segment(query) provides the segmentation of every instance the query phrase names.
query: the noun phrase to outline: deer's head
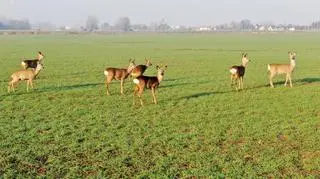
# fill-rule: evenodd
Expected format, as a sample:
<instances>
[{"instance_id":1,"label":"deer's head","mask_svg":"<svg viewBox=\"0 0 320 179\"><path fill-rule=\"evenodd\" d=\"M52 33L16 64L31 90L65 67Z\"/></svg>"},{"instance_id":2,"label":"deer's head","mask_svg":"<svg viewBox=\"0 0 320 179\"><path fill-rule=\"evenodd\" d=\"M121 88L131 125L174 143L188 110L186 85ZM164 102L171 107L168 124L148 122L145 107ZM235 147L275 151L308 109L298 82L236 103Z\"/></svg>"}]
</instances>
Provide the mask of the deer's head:
<instances>
[{"instance_id":1,"label":"deer's head","mask_svg":"<svg viewBox=\"0 0 320 179\"><path fill-rule=\"evenodd\" d=\"M164 65L157 65L156 67L158 76L164 76L164 72L166 71L167 67L167 65L163 66Z\"/></svg>"},{"instance_id":2,"label":"deer's head","mask_svg":"<svg viewBox=\"0 0 320 179\"><path fill-rule=\"evenodd\" d=\"M136 67L135 60L136 59L129 59L129 65L127 69L127 70L129 73Z\"/></svg>"},{"instance_id":3,"label":"deer's head","mask_svg":"<svg viewBox=\"0 0 320 179\"><path fill-rule=\"evenodd\" d=\"M43 53L39 51L37 57L38 60L42 60L44 58L44 54Z\"/></svg>"},{"instance_id":4,"label":"deer's head","mask_svg":"<svg viewBox=\"0 0 320 179\"><path fill-rule=\"evenodd\" d=\"M152 66L152 64L150 60L150 59L145 58L145 65L148 67Z\"/></svg>"},{"instance_id":5,"label":"deer's head","mask_svg":"<svg viewBox=\"0 0 320 179\"><path fill-rule=\"evenodd\" d=\"M248 54L246 53L242 53L242 64L245 68L248 62L250 62L249 57L248 59Z\"/></svg>"},{"instance_id":6,"label":"deer's head","mask_svg":"<svg viewBox=\"0 0 320 179\"><path fill-rule=\"evenodd\" d=\"M296 58L296 52L288 52L289 56L290 61L291 60L295 60Z\"/></svg>"}]
</instances>

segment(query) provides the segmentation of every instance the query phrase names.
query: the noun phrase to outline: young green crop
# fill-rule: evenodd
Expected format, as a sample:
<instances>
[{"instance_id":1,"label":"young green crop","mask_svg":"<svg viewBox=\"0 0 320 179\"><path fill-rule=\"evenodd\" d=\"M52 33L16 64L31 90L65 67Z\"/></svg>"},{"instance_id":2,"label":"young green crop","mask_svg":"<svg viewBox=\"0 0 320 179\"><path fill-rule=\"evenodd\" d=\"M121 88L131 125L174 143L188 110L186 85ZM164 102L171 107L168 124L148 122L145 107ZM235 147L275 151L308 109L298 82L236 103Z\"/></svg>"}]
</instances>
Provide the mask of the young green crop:
<instances>
[{"instance_id":1,"label":"young green crop","mask_svg":"<svg viewBox=\"0 0 320 179\"><path fill-rule=\"evenodd\" d=\"M0 166L0 176L7 178L42 177L40 176L73 178L80 177L137 178L212 177L217 178L309 177L320 177L320 78L319 57L320 33L241 34L235 33L222 34L151 34L68 36L0 36L0 86ZM156 93L158 104L153 104L150 89L144 92L143 99L145 103L143 107L131 105L134 85L131 79L126 79L124 95L119 94L120 88L119 81L112 81L110 90L111 96L106 95L103 70L107 67L127 67L129 58L135 58L137 64L143 64L145 58L151 58L153 65L146 70L146 75L156 75L156 64L169 65L164 77ZM17 88L14 94L7 94L7 85L10 75L20 68L21 57L34 57L39 50L45 54L44 63L45 67L34 82L35 88L27 93L23 81ZM268 85L267 63L289 63L288 50L297 52L296 68L293 74L293 88L283 86L285 76L277 76L274 80L275 88L271 89ZM230 85L229 67L241 64L241 53L246 51L251 61L247 66L244 81L244 90L237 92Z\"/></svg>"}]
</instances>

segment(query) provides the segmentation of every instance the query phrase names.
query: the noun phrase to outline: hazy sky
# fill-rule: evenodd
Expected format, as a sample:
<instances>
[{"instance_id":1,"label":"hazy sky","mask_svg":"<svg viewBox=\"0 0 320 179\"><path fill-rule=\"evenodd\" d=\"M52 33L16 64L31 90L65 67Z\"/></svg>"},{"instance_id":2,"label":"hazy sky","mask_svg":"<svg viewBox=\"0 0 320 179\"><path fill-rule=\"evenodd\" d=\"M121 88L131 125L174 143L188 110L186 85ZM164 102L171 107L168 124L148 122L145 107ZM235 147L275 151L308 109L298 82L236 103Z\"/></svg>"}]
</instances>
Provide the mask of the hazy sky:
<instances>
[{"instance_id":1,"label":"hazy sky","mask_svg":"<svg viewBox=\"0 0 320 179\"><path fill-rule=\"evenodd\" d=\"M239 21L243 19L250 19L253 23L257 23L267 21L272 21L276 23L290 23L309 24L316 20L320 20L320 0L0 0L0 16L15 18L28 18L31 23L46 21L50 21L54 24L61 25L84 24L88 15L93 15L98 17L101 22L106 22L113 24L119 16L128 16L133 24L142 23L147 24L158 21L164 18L166 22L172 25L192 25L219 24L232 21L232 20Z\"/></svg>"}]
</instances>

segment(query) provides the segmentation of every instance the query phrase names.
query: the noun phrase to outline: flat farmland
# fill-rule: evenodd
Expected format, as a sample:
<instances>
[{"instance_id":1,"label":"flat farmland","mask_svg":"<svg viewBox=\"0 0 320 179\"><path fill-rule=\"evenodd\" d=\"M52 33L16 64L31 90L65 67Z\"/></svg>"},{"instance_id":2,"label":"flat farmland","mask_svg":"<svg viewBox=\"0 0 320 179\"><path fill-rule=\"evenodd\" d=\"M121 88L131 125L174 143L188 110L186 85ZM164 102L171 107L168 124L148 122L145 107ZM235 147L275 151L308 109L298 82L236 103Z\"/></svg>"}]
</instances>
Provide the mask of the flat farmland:
<instances>
[{"instance_id":1,"label":"flat farmland","mask_svg":"<svg viewBox=\"0 0 320 179\"><path fill-rule=\"evenodd\" d=\"M316 178L320 176L320 33L268 33L264 34L238 33L218 33L216 34L144 34L88 35L0 36L0 176L6 178L44 177L55 178L101 177L114 178L188 178L197 177L228 178L305 177ZM144 74L149 76L156 75L156 64L164 64L168 66L164 78L156 92L158 104L152 104L151 90L145 90L142 97L145 103L143 107L137 104L133 105L133 79L127 79L124 85L124 95L120 95L120 81L112 81L110 88L111 95L107 97L103 72L106 67L127 68L130 58L136 59L136 64L143 64L145 58L151 58L152 65ZM7 85L12 73L20 69L21 57L34 58L38 50L45 54L44 63L45 67L34 82L35 89L26 92L26 82L20 82L15 93L7 94ZM288 51L297 52L296 66L293 76L293 88L283 86L285 75L274 77L275 89L268 86L267 63L289 63ZM244 79L244 90L238 91L230 87L230 66L241 64L241 55L245 51L250 59Z\"/></svg>"}]
</instances>

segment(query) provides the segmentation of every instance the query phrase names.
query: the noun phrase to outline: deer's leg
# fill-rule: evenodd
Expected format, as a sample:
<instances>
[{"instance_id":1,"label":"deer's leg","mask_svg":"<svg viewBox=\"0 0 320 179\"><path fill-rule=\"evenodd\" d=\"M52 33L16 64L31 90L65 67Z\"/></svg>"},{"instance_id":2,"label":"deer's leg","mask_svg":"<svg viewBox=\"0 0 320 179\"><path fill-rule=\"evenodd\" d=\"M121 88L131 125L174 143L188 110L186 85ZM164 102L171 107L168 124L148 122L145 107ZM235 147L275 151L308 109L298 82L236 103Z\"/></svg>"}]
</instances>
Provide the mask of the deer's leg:
<instances>
[{"instance_id":1,"label":"deer's leg","mask_svg":"<svg viewBox=\"0 0 320 179\"><path fill-rule=\"evenodd\" d=\"M237 86L239 87L236 87L236 91L237 90L241 89L241 78L239 76L237 79Z\"/></svg>"},{"instance_id":2,"label":"deer's leg","mask_svg":"<svg viewBox=\"0 0 320 179\"><path fill-rule=\"evenodd\" d=\"M17 85L18 85L19 81L14 81L13 86L14 91L13 89L14 92Z\"/></svg>"},{"instance_id":3,"label":"deer's leg","mask_svg":"<svg viewBox=\"0 0 320 179\"><path fill-rule=\"evenodd\" d=\"M12 81L11 85L13 92L15 92L15 88L19 82L20 81Z\"/></svg>"},{"instance_id":4,"label":"deer's leg","mask_svg":"<svg viewBox=\"0 0 320 179\"><path fill-rule=\"evenodd\" d=\"M274 86L272 80L275 75L276 74L270 73L269 79L270 87L273 88L274 88Z\"/></svg>"},{"instance_id":5,"label":"deer's leg","mask_svg":"<svg viewBox=\"0 0 320 179\"><path fill-rule=\"evenodd\" d=\"M8 84L8 93L12 92L11 91L12 82L11 80Z\"/></svg>"},{"instance_id":6,"label":"deer's leg","mask_svg":"<svg viewBox=\"0 0 320 179\"><path fill-rule=\"evenodd\" d=\"M32 90L33 88L33 80L31 79L29 83L31 87Z\"/></svg>"},{"instance_id":7,"label":"deer's leg","mask_svg":"<svg viewBox=\"0 0 320 179\"><path fill-rule=\"evenodd\" d=\"M286 79L284 85L285 86L287 86L287 84L289 76L290 75L286 74Z\"/></svg>"},{"instance_id":8,"label":"deer's leg","mask_svg":"<svg viewBox=\"0 0 320 179\"><path fill-rule=\"evenodd\" d=\"M157 102L155 94L155 88L153 87L151 88L152 92L153 100L154 104L157 104Z\"/></svg>"},{"instance_id":9,"label":"deer's leg","mask_svg":"<svg viewBox=\"0 0 320 179\"><path fill-rule=\"evenodd\" d=\"M11 89L14 93L14 85L15 81L13 80L9 82L8 85L8 93L12 92L11 91Z\"/></svg>"},{"instance_id":10,"label":"deer's leg","mask_svg":"<svg viewBox=\"0 0 320 179\"><path fill-rule=\"evenodd\" d=\"M120 82L121 87L120 85L121 90L120 88L121 92L120 90L121 95L123 95L123 89L124 83L124 79L121 79Z\"/></svg>"},{"instance_id":11,"label":"deer's leg","mask_svg":"<svg viewBox=\"0 0 320 179\"><path fill-rule=\"evenodd\" d=\"M232 88L234 80L232 79L234 79L232 74L230 77L231 81L230 85Z\"/></svg>"},{"instance_id":12,"label":"deer's leg","mask_svg":"<svg viewBox=\"0 0 320 179\"><path fill-rule=\"evenodd\" d=\"M112 79L113 78L108 76L105 80L106 87L107 95L110 95L109 89L109 85L112 80Z\"/></svg>"},{"instance_id":13,"label":"deer's leg","mask_svg":"<svg viewBox=\"0 0 320 179\"><path fill-rule=\"evenodd\" d=\"M15 81L11 81L11 88L14 93L15 91L15 84L16 82Z\"/></svg>"},{"instance_id":14,"label":"deer's leg","mask_svg":"<svg viewBox=\"0 0 320 179\"><path fill-rule=\"evenodd\" d=\"M293 87L291 77L291 75L288 75L289 80L290 84L291 89Z\"/></svg>"},{"instance_id":15,"label":"deer's leg","mask_svg":"<svg viewBox=\"0 0 320 179\"><path fill-rule=\"evenodd\" d=\"M135 105L135 97L137 93L139 90L139 86L137 86L139 85L135 86L133 96L133 105Z\"/></svg>"},{"instance_id":16,"label":"deer's leg","mask_svg":"<svg viewBox=\"0 0 320 179\"><path fill-rule=\"evenodd\" d=\"M140 101L141 106L143 106L142 95L144 88L145 87L139 86L138 96Z\"/></svg>"},{"instance_id":17,"label":"deer's leg","mask_svg":"<svg viewBox=\"0 0 320 179\"><path fill-rule=\"evenodd\" d=\"M27 92L29 92L29 80L27 80Z\"/></svg>"}]
</instances>

